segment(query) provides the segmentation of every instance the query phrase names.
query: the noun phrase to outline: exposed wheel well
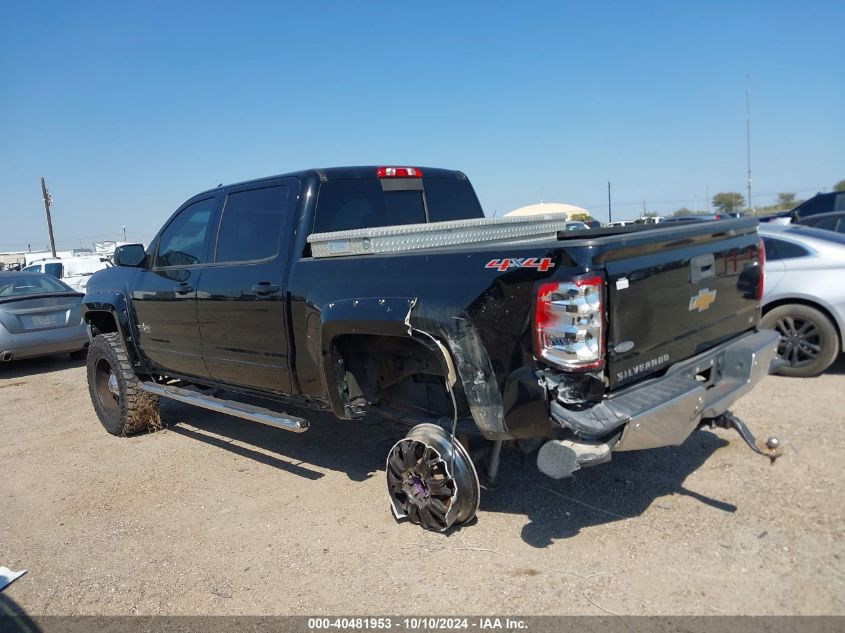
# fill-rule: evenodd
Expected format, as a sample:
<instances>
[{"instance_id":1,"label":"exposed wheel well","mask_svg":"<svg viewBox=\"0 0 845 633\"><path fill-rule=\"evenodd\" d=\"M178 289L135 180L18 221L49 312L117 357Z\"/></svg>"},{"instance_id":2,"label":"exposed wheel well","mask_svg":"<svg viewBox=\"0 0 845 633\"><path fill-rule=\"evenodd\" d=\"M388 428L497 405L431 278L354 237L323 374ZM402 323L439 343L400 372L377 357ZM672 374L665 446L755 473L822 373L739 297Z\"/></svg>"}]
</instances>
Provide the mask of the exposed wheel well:
<instances>
[{"instance_id":1,"label":"exposed wheel well","mask_svg":"<svg viewBox=\"0 0 845 633\"><path fill-rule=\"evenodd\" d=\"M836 320L829 310L817 303L804 299L794 299L784 298L765 305L762 310L763 315L778 307L785 305L790 305L794 304L803 305L817 310L823 314L828 318L837 334L841 348L845 350L845 341L843 341L842 332Z\"/></svg>"},{"instance_id":2,"label":"exposed wheel well","mask_svg":"<svg viewBox=\"0 0 845 633\"><path fill-rule=\"evenodd\" d=\"M333 352L336 357L337 385L345 405L355 411L387 409L434 420L453 415L452 400L445 388L446 367L439 351L414 338L393 336L353 334L339 336L333 340ZM469 409L457 385L456 396L459 413Z\"/></svg>"},{"instance_id":3,"label":"exposed wheel well","mask_svg":"<svg viewBox=\"0 0 845 633\"><path fill-rule=\"evenodd\" d=\"M86 323L91 325L95 335L100 334L112 333L118 331L117 324L112 314L104 311L88 312L85 317Z\"/></svg>"}]
</instances>

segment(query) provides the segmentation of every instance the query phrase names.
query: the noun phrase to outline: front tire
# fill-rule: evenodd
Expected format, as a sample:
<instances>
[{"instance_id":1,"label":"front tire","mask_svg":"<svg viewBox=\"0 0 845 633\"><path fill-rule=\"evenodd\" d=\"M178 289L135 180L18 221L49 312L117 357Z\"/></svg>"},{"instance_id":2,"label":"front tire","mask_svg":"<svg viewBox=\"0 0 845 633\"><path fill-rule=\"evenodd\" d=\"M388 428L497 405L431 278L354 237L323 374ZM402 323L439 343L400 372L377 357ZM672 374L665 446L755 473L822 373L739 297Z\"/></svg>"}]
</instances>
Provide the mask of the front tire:
<instances>
[{"instance_id":1,"label":"front tire","mask_svg":"<svg viewBox=\"0 0 845 633\"><path fill-rule=\"evenodd\" d=\"M776 307L764 315L760 323L761 327L777 331L781 337L778 349L778 355L786 364L777 372L782 375L797 377L811 377L820 374L834 362L840 352L840 344L836 329L828 317L815 308L800 304L789 304Z\"/></svg>"},{"instance_id":2,"label":"front tire","mask_svg":"<svg viewBox=\"0 0 845 633\"><path fill-rule=\"evenodd\" d=\"M127 436L146 430L154 430L160 427L158 398L142 390L140 383L132 368L121 337L116 332L97 335L89 346L87 358L87 372L89 391L93 406L101 423L110 434L118 436Z\"/></svg>"}]
</instances>

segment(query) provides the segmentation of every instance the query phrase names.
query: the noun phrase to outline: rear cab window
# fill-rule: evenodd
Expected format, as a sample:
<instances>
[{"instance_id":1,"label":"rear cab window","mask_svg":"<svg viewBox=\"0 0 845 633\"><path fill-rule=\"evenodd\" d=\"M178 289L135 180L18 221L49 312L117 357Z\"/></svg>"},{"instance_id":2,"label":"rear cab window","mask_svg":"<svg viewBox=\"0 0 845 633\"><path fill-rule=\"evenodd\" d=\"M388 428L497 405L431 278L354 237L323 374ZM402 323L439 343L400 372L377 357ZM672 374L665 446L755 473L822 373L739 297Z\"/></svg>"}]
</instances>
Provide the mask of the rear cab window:
<instances>
[{"instance_id":1,"label":"rear cab window","mask_svg":"<svg viewBox=\"0 0 845 633\"><path fill-rule=\"evenodd\" d=\"M62 293L73 292L72 289L63 283L49 276L41 275L31 275L21 274L11 278L4 278L0 284L0 297L11 297L24 295L48 293Z\"/></svg>"},{"instance_id":2,"label":"rear cab window","mask_svg":"<svg viewBox=\"0 0 845 633\"><path fill-rule=\"evenodd\" d=\"M315 215L313 233L319 233L367 228L469 219L483 218L484 214L469 181L458 178L424 178L418 179L381 180L377 179L333 180L321 183Z\"/></svg>"},{"instance_id":3,"label":"rear cab window","mask_svg":"<svg viewBox=\"0 0 845 633\"><path fill-rule=\"evenodd\" d=\"M63 276L63 267L61 263L47 263L44 267L44 272L49 275L57 279L61 279Z\"/></svg>"}]
</instances>

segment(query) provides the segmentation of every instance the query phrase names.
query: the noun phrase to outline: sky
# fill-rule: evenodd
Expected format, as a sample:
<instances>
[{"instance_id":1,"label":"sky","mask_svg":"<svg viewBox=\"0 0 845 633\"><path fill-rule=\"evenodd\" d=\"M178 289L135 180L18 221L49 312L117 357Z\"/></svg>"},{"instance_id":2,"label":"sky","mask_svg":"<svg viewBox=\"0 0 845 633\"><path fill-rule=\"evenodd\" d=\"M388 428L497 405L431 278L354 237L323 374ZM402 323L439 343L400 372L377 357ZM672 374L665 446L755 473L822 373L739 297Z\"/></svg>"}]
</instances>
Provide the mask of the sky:
<instances>
[{"instance_id":1,"label":"sky","mask_svg":"<svg viewBox=\"0 0 845 633\"><path fill-rule=\"evenodd\" d=\"M149 240L184 199L217 185L312 167L364 164L398 164L460 169L470 177L488 217L539 201L571 203L588 208L597 219L607 220L607 182L612 182L613 219L637 218L644 209L667 214L680 207L706 209L706 197L720 191L746 192L746 75L750 86L753 204L768 204L783 190L806 198L845 178L845 56L840 45L845 3L837 2L446 2L54 2L6 0L0 6L0 251L45 247L48 239L39 178L44 175L53 198L53 221L58 249L87 246L94 240L118 239Z\"/></svg>"}]
</instances>

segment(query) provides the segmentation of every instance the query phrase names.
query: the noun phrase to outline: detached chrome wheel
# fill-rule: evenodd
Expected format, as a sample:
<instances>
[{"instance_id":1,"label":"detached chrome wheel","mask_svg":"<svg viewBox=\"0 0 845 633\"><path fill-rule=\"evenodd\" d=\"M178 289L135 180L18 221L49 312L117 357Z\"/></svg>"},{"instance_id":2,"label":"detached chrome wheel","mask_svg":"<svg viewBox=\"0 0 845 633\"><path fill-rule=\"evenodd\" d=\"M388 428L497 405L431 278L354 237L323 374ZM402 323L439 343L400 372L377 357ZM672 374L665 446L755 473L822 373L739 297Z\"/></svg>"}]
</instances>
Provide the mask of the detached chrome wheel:
<instances>
[{"instance_id":1,"label":"detached chrome wheel","mask_svg":"<svg viewBox=\"0 0 845 633\"><path fill-rule=\"evenodd\" d=\"M761 320L761 327L776 330L780 336L780 342L778 348L778 355L786 364L777 372L783 375L799 377L808 377L820 374L835 360L840 350L839 338L836 329L827 316L818 310L809 306L797 304L779 306L766 313Z\"/></svg>"},{"instance_id":2,"label":"detached chrome wheel","mask_svg":"<svg viewBox=\"0 0 845 633\"><path fill-rule=\"evenodd\" d=\"M450 436L439 426L432 424L422 424L411 429L406 438L396 443L389 452L386 467L389 498L393 512L397 519L406 517L427 529L444 531L454 525L466 522L476 515L480 498L480 487L476 471L469 455L461 444L455 440L453 451Z\"/></svg>"}]
</instances>

